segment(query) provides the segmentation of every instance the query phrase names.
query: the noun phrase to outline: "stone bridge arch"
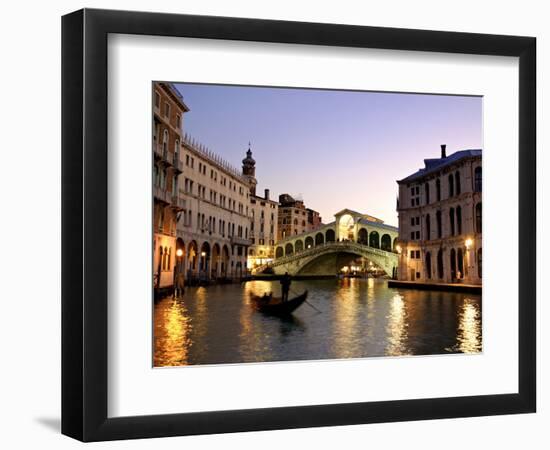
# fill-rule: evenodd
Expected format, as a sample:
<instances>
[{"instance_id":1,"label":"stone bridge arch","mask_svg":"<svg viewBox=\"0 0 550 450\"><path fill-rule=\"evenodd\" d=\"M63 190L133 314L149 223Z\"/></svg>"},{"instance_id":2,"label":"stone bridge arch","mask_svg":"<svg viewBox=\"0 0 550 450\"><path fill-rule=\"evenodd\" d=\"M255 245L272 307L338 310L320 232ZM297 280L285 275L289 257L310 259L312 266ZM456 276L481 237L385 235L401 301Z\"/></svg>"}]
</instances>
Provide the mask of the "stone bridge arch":
<instances>
[{"instance_id":1,"label":"stone bridge arch","mask_svg":"<svg viewBox=\"0 0 550 450\"><path fill-rule=\"evenodd\" d=\"M292 275L298 275L307 267L316 262L315 261L332 254L349 254L358 257L363 257L371 261L382 269L387 275L391 277L397 267L398 261L398 255L394 253L360 244L353 242L336 242L332 243L327 243L322 246L304 250L303 252L284 257L274 261L272 265L275 274L283 274L287 272ZM327 273L327 275L334 275L334 273Z\"/></svg>"}]
</instances>

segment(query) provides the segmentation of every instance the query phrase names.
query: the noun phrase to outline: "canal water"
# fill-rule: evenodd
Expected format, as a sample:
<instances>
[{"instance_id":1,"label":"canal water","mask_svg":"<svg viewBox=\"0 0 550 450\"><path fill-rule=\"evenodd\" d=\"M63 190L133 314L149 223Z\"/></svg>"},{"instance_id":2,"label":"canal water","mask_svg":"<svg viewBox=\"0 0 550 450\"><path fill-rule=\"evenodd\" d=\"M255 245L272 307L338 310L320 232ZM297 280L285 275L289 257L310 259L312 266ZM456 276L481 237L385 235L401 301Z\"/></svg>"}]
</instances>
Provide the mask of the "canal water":
<instances>
[{"instance_id":1,"label":"canal water","mask_svg":"<svg viewBox=\"0 0 550 450\"><path fill-rule=\"evenodd\" d=\"M273 291L276 295L280 295L279 281L257 281L235 284L188 288L180 299L166 298L154 303L154 366L159 366L286 361L461 353L476 353L482 350L481 295L389 288L385 279L344 279L293 281L290 296L309 290L308 300L320 312L305 303L288 319L265 316L252 308L249 294Z\"/></svg>"}]
</instances>

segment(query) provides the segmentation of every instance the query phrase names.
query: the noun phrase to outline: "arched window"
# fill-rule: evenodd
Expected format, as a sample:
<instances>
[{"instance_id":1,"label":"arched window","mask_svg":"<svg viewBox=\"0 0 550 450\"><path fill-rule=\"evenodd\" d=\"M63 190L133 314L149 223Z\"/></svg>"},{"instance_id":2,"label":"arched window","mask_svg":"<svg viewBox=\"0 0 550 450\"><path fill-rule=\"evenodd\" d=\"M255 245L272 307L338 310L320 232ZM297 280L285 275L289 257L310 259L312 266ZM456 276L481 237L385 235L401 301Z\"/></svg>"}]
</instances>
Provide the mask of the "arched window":
<instances>
[{"instance_id":1,"label":"arched window","mask_svg":"<svg viewBox=\"0 0 550 450\"><path fill-rule=\"evenodd\" d=\"M325 234L326 242L334 242L335 240L335 231L331 229L328 229Z\"/></svg>"},{"instance_id":2,"label":"arched window","mask_svg":"<svg viewBox=\"0 0 550 450\"><path fill-rule=\"evenodd\" d=\"M474 191L477 192L482 192L482 170L481 166L479 166L475 168L474 173Z\"/></svg>"},{"instance_id":3,"label":"arched window","mask_svg":"<svg viewBox=\"0 0 550 450\"><path fill-rule=\"evenodd\" d=\"M314 246L314 242L312 237L311 236L307 236L305 240L305 248L308 249L312 248Z\"/></svg>"},{"instance_id":4,"label":"arched window","mask_svg":"<svg viewBox=\"0 0 550 450\"><path fill-rule=\"evenodd\" d=\"M460 279L464 278L464 263L463 252L461 248L460 247L457 251L457 263L458 267L457 278L461 278Z\"/></svg>"},{"instance_id":5,"label":"arched window","mask_svg":"<svg viewBox=\"0 0 550 450\"><path fill-rule=\"evenodd\" d=\"M450 198L454 196L454 178L452 174L451 173L448 177L448 197Z\"/></svg>"},{"instance_id":6,"label":"arched window","mask_svg":"<svg viewBox=\"0 0 550 450\"><path fill-rule=\"evenodd\" d=\"M482 206L481 202L480 202L476 204L475 209L475 216L476 232L478 233L482 233Z\"/></svg>"},{"instance_id":7,"label":"arched window","mask_svg":"<svg viewBox=\"0 0 550 450\"><path fill-rule=\"evenodd\" d=\"M450 250L450 258L451 276L451 280L453 280L453 281L457 278L456 275L456 252L454 248Z\"/></svg>"},{"instance_id":8,"label":"arched window","mask_svg":"<svg viewBox=\"0 0 550 450\"><path fill-rule=\"evenodd\" d=\"M436 200L439 201L441 200L441 185L440 180L441 179L437 178L436 183Z\"/></svg>"},{"instance_id":9,"label":"arched window","mask_svg":"<svg viewBox=\"0 0 550 450\"><path fill-rule=\"evenodd\" d=\"M425 194L425 203L428 204L430 203L430 189L429 184L427 181L424 186Z\"/></svg>"},{"instance_id":10,"label":"arched window","mask_svg":"<svg viewBox=\"0 0 550 450\"><path fill-rule=\"evenodd\" d=\"M380 246L379 236L378 232L374 231L372 231L369 236L369 245L370 247L379 248Z\"/></svg>"},{"instance_id":11,"label":"arched window","mask_svg":"<svg viewBox=\"0 0 550 450\"><path fill-rule=\"evenodd\" d=\"M450 228L451 236L454 236L455 234L455 210L454 208L450 208L449 213Z\"/></svg>"},{"instance_id":12,"label":"arched window","mask_svg":"<svg viewBox=\"0 0 550 450\"><path fill-rule=\"evenodd\" d=\"M177 196L178 190L178 175L174 175L172 181L172 196L175 197Z\"/></svg>"},{"instance_id":13,"label":"arched window","mask_svg":"<svg viewBox=\"0 0 550 450\"><path fill-rule=\"evenodd\" d=\"M443 256L442 251L443 250L439 249L437 255L437 266L438 278L441 279L442 279L444 275L443 260Z\"/></svg>"},{"instance_id":14,"label":"arched window","mask_svg":"<svg viewBox=\"0 0 550 450\"><path fill-rule=\"evenodd\" d=\"M482 278L482 250L480 247L477 252L477 259L478 273L478 277L481 278Z\"/></svg>"},{"instance_id":15,"label":"arched window","mask_svg":"<svg viewBox=\"0 0 550 450\"><path fill-rule=\"evenodd\" d=\"M456 216L457 230L457 234L460 235L462 234L462 217L461 206L457 206L456 211Z\"/></svg>"},{"instance_id":16,"label":"arched window","mask_svg":"<svg viewBox=\"0 0 550 450\"><path fill-rule=\"evenodd\" d=\"M173 162L176 167L179 161L179 152L180 144L179 140L176 140L174 150L174 157Z\"/></svg>"},{"instance_id":17,"label":"arched window","mask_svg":"<svg viewBox=\"0 0 550 450\"><path fill-rule=\"evenodd\" d=\"M317 233L315 237L315 246L324 244L324 235L321 233Z\"/></svg>"},{"instance_id":18,"label":"arched window","mask_svg":"<svg viewBox=\"0 0 550 450\"><path fill-rule=\"evenodd\" d=\"M163 260L162 265L163 271L168 270L166 269L167 265L167 258L168 254L167 249L165 246L163 249Z\"/></svg>"},{"instance_id":19,"label":"arched window","mask_svg":"<svg viewBox=\"0 0 550 450\"><path fill-rule=\"evenodd\" d=\"M167 266L167 270L170 271L171 269L171 246L168 250Z\"/></svg>"},{"instance_id":20,"label":"arched window","mask_svg":"<svg viewBox=\"0 0 550 450\"><path fill-rule=\"evenodd\" d=\"M458 171L456 172L455 173L455 181L456 195L460 195L461 193L461 185L460 172Z\"/></svg>"},{"instance_id":21,"label":"arched window","mask_svg":"<svg viewBox=\"0 0 550 450\"><path fill-rule=\"evenodd\" d=\"M425 240L430 240L431 238L431 219L430 214L427 214L425 218Z\"/></svg>"},{"instance_id":22,"label":"arched window","mask_svg":"<svg viewBox=\"0 0 550 450\"><path fill-rule=\"evenodd\" d=\"M158 228L160 232L162 232L164 227L165 211L163 206L159 206L158 224Z\"/></svg>"},{"instance_id":23,"label":"arched window","mask_svg":"<svg viewBox=\"0 0 550 450\"><path fill-rule=\"evenodd\" d=\"M368 234L367 229L363 228L361 228L358 233L358 243L366 245L368 245Z\"/></svg>"},{"instance_id":24,"label":"arched window","mask_svg":"<svg viewBox=\"0 0 550 450\"><path fill-rule=\"evenodd\" d=\"M163 148L163 154L164 158L167 154L168 146L168 132L165 128L163 135L163 144L162 142Z\"/></svg>"},{"instance_id":25,"label":"arched window","mask_svg":"<svg viewBox=\"0 0 550 450\"><path fill-rule=\"evenodd\" d=\"M437 233L437 238L441 238L442 236L442 224L441 211L437 211L436 214Z\"/></svg>"},{"instance_id":26,"label":"arched window","mask_svg":"<svg viewBox=\"0 0 550 450\"><path fill-rule=\"evenodd\" d=\"M163 167L160 169L159 178L159 187L164 188L165 184L166 176L166 172Z\"/></svg>"},{"instance_id":27,"label":"arched window","mask_svg":"<svg viewBox=\"0 0 550 450\"><path fill-rule=\"evenodd\" d=\"M276 255L275 253L276 258L282 258L284 256L284 252L283 247L280 246L276 248Z\"/></svg>"},{"instance_id":28,"label":"arched window","mask_svg":"<svg viewBox=\"0 0 550 450\"><path fill-rule=\"evenodd\" d=\"M431 254L430 252L426 252L425 259L425 263L426 277L427 279L431 279Z\"/></svg>"},{"instance_id":29,"label":"arched window","mask_svg":"<svg viewBox=\"0 0 550 450\"><path fill-rule=\"evenodd\" d=\"M293 254L294 248L292 244L291 243L287 243L285 247L285 256L288 256Z\"/></svg>"},{"instance_id":30,"label":"arched window","mask_svg":"<svg viewBox=\"0 0 550 450\"><path fill-rule=\"evenodd\" d=\"M295 244L295 252L298 253L303 251L304 249L304 244L302 240L297 240Z\"/></svg>"},{"instance_id":31,"label":"arched window","mask_svg":"<svg viewBox=\"0 0 550 450\"><path fill-rule=\"evenodd\" d=\"M381 249L387 251L391 251L391 238L389 234L383 234L381 240Z\"/></svg>"},{"instance_id":32,"label":"arched window","mask_svg":"<svg viewBox=\"0 0 550 450\"><path fill-rule=\"evenodd\" d=\"M159 186L160 184L160 171L158 165L155 164L154 167L154 184L155 186Z\"/></svg>"}]
</instances>

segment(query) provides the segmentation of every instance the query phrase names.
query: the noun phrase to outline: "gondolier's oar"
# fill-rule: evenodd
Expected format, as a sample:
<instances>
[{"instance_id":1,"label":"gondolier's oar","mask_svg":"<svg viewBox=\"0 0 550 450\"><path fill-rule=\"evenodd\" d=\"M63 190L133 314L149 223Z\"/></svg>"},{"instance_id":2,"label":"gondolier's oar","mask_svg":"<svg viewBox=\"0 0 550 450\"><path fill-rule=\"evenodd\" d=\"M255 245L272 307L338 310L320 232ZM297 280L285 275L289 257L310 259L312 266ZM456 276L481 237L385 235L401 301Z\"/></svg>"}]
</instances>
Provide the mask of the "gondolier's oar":
<instances>
[{"instance_id":1,"label":"gondolier's oar","mask_svg":"<svg viewBox=\"0 0 550 450\"><path fill-rule=\"evenodd\" d=\"M313 305L307 301L307 297L304 301L304 302L314 309L319 313L322 313L322 311L317 308ZM294 294L292 295L298 296L300 295L290 289L289 290Z\"/></svg>"}]
</instances>

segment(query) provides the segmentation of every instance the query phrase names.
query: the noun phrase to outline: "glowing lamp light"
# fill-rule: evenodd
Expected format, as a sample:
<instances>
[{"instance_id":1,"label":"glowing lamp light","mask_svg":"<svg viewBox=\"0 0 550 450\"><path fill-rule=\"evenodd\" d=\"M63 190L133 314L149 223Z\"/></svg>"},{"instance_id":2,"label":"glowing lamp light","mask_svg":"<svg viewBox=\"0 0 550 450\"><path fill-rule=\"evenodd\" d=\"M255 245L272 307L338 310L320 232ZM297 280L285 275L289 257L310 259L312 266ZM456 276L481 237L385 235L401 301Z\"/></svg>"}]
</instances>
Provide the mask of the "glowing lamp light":
<instances>
[{"instance_id":1,"label":"glowing lamp light","mask_svg":"<svg viewBox=\"0 0 550 450\"><path fill-rule=\"evenodd\" d=\"M473 240L469 238L465 240L465 245L467 249L470 249L473 243Z\"/></svg>"},{"instance_id":2,"label":"glowing lamp light","mask_svg":"<svg viewBox=\"0 0 550 450\"><path fill-rule=\"evenodd\" d=\"M402 249L400 245L397 245L396 248L397 253L400 254L401 254Z\"/></svg>"},{"instance_id":3,"label":"glowing lamp light","mask_svg":"<svg viewBox=\"0 0 550 450\"><path fill-rule=\"evenodd\" d=\"M204 252L201 252L201 256L204 257L206 256L206 252L202 251Z\"/></svg>"},{"instance_id":4,"label":"glowing lamp light","mask_svg":"<svg viewBox=\"0 0 550 450\"><path fill-rule=\"evenodd\" d=\"M183 253L183 250L181 249L177 249L176 254L177 257L182 257Z\"/></svg>"}]
</instances>

